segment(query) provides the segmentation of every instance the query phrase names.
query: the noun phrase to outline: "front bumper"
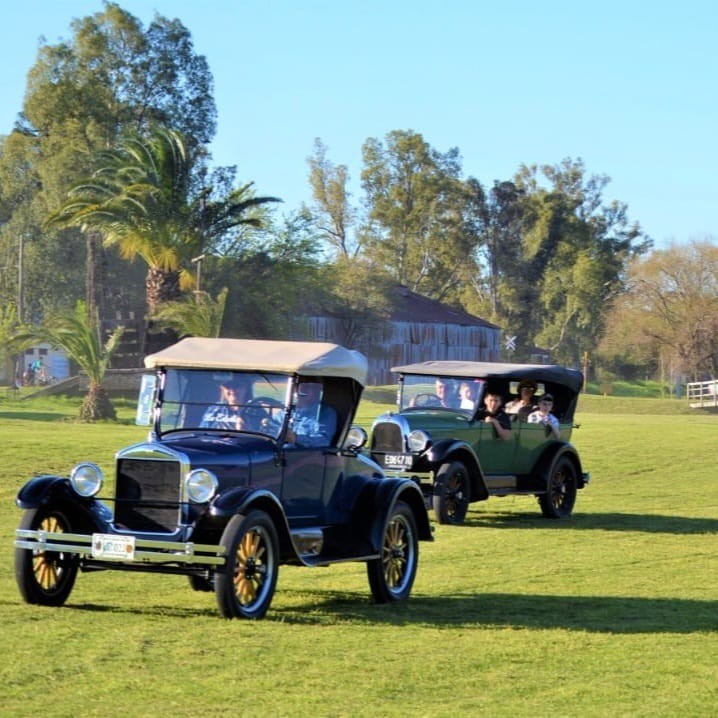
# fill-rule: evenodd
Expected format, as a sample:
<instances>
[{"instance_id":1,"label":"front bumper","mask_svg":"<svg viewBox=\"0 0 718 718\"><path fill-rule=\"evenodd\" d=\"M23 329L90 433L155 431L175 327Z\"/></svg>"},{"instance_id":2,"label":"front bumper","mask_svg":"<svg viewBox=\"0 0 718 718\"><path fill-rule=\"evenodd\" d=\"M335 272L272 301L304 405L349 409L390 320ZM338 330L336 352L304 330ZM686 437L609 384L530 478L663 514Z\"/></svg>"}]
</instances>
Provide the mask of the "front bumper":
<instances>
[{"instance_id":1,"label":"front bumper","mask_svg":"<svg viewBox=\"0 0 718 718\"><path fill-rule=\"evenodd\" d=\"M14 547L39 552L48 551L82 556L90 563L96 561L138 566L145 564L168 564L186 566L222 566L225 562L225 550L223 546L148 539L134 538L131 551L125 556L116 556L98 553L96 543L108 534L76 534L65 532L52 532L33 530L17 529Z\"/></svg>"}]
</instances>

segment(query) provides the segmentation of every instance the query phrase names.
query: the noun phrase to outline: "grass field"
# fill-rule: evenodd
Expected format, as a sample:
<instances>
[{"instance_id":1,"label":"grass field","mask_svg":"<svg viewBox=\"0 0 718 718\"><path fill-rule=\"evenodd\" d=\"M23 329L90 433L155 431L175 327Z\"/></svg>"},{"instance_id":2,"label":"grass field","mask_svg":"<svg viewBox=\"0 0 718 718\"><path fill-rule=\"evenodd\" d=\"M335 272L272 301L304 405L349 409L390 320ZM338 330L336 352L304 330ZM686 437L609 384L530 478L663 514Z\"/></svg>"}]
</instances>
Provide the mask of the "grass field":
<instances>
[{"instance_id":1,"label":"grass field","mask_svg":"<svg viewBox=\"0 0 718 718\"><path fill-rule=\"evenodd\" d=\"M183 578L114 572L81 574L65 608L30 607L22 603L13 580L13 535L22 513L13 505L17 489L37 473L66 473L77 460L94 460L111 475L114 450L144 438L147 430L131 425L134 407L128 401L120 406L121 424L78 425L69 420L78 405L63 399L0 401L4 478L0 484L0 598L2 655L0 716L321 716L715 716L718 710L718 498L716 487L718 416L694 412L677 399L586 396L580 399L574 442L593 481L579 494L573 518L561 523L543 519L533 498L509 497L472 505L465 527L436 526L434 543L422 543L419 570L411 599L401 606L372 605L363 564L345 564L317 570L281 567L277 592L267 617L261 622L225 621L218 616L212 594L194 593ZM366 426L386 405L364 400L358 418ZM381 391L366 396L386 400Z\"/></svg>"}]
</instances>

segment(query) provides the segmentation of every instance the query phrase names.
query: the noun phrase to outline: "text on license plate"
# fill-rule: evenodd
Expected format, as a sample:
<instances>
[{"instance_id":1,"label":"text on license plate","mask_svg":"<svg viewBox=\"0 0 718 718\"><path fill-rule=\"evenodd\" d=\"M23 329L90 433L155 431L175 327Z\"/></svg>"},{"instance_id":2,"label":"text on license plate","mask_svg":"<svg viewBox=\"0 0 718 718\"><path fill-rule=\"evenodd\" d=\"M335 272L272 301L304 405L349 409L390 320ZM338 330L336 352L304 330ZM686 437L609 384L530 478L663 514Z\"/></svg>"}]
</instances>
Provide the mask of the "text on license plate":
<instances>
[{"instance_id":1,"label":"text on license plate","mask_svg":"<svg viewBox=\"0 0 718 718\"><path fill-rule=\"evenodd\" d=\"M413 456L410 454L385 454L384 459L384 467L390 469L411 468L413 461Z\"/></svg>"},{"instance_id":2,"label":"text on license plate","mask_svg":"<svg viewBox=\"0 0 718 718\"><path fill-rule=\"evenodd\" d=\"M135 554L135 536L119 536L112 534L104 534L94 533L92 539L92 558L116 560L134 560Z\"/></svg>"}]
</instances>

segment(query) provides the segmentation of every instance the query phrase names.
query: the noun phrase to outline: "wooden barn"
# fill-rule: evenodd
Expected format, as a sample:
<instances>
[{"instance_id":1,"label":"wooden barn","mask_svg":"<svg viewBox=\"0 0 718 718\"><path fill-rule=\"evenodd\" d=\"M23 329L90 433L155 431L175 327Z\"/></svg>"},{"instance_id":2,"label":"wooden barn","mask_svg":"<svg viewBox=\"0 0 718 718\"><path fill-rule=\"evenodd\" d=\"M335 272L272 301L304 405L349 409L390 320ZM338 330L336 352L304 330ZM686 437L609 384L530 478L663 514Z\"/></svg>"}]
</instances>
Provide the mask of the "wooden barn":
<instances>
[{"instance_id":1,"label":"wooden barn","mask_svg":"<svg viewBox=\"0 0 718 718\"><path fill-rule=\"evenodd\" d=\"M403 285L395 289L390 319L379 327L372 329L369 335L362 337L360 344L353 346L367 355L369 362L368 384L373 385L393 384L397 377L389 370L394 366L429 360L442 360L499 361L501 328L477 317L417 294ZM290 338L346 344L344 327L340 319L323 316L306 316L299 319Z\"/></svg>"}]
</instances>

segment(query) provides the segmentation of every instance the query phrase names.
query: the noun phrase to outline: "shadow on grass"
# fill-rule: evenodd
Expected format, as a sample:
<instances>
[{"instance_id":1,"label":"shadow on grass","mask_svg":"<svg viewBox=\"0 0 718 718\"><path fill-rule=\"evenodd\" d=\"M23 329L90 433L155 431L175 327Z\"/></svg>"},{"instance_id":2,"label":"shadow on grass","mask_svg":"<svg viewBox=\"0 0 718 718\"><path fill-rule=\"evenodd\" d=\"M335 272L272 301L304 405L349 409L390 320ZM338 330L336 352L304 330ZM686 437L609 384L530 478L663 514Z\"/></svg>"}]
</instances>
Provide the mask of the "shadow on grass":
<instances>
[{"instance_id":1,"label":"shadow on grass","mask_svg":"<svg viewBox=\"0 0 718 718\"><path fill-rule=\"evenodd\" d=\"M29 411L18 411L6 412L0 411L0 419L19 420L43 422L62 422L79 426L86 426L89 424L79 421L79 415L68 415L67 413L42 411L35 412ZM122 417L114 420L102 420L94 423L99 424L128 426L135 425L134 418L126 418Z\"/></svg>"},{"instance_id":2,"label":"shadow on grass","mask_svg":"<svg viewBox=\"0 0 718 718\"><path fill-rule=\"evenodd\" d=\"M468 527L542 529L572 529L658 533L675 534L693 534L718 533L718 519L660 515L621 513L599 513L573 514L571 518L563 520L550 520L534 514L511 512L513 513L494 513L483 516L474 513L469 515L462 526Z\"/></svg>"},{"instance_id":3,"label":"shadow on grass","mask_svg":"<svg viewBox=\"0 0 718 718\"><path fill-rule=\"evenodd\" d=\"M593 597L494 593L470 595L458 594L439 596L412 596L407 602L395 604L373 604L364 592L282 592L280 587L273 605L264 620L299 625L330 625L349 623L428 626L436 628L500 628L579 631L616 634L668 633L679 634L718 632L718 601L597 596ZM206 608L184 608L171 605L119 606L111 604L71 603L58 610L184 619L220 618L212 601ZM292 607L277 606L276 599L283 595L292 599Z\"/></svg>"},{"instance_id":4,"label":"shadow on grass","mask_svg":"<svg viewBox=\"0 0 718 718\"><path fill-rule=\"evenodd\" d=\"M36 411L38 412L28 411L12 411L6 412L0 411L0 419L21 420L46 422L67 421L72 421L66 413L60 412Z\"/></svg>"},{"instance_id":5,"label":"shadow on grass","mask_svg":"<svg viewBox=\"0 0 718 718\"><path fill-rule=\"evenodd\" d=\"M494 627L540 629L558 629L617 634L718 632L718 601L616 597L588 597L502 594L493 594L449 595L441 597L412 596L406 604L378 605L362 602L360 596L351 594L335 594L332 599L317 595L318 603L311 607L312 615L306 615L299 608L271 610L267 618L297 624L345 621L405 625L425 625L442 628L489 628Z\"/></svg>"}]
</instances>

